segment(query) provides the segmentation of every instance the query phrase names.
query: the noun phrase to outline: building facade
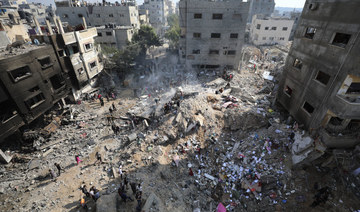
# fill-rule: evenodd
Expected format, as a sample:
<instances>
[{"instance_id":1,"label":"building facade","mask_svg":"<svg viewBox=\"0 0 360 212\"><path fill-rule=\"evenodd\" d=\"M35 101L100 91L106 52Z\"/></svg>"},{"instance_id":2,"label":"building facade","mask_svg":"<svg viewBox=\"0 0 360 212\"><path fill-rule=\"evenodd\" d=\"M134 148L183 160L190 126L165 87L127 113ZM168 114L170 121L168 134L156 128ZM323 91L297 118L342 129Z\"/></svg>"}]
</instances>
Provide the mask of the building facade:
<instances>
[{"instance_id":1,"label":"building facade","mask_svg":"<svg viewBox=\"0 0 360 212\"><path fill-rule=\"evenodd\" d=\"M181 36L179 44L181 60L189 67L211 69L221 69L225 67L237 70L239 67L239 63L241 56L241 52L244 39L245 30L249 7L249 3L237 0L221 1L189 0L181 0L179 5L180 7L180 20Z\"/></svg>"},{"instance_id":2,"label":"building facade","mask_svg":"<svg viewBox=\"0 0 360 212\"><path fill-rule=\"evenodd\" d=\"M56 12L63 22L66 22L72 26L75 26L83 24L82 18L84 17L88 26L92 26L99 27L108 24L114 24L117 26L130 26L135 29L139 29L140 27L139 15L138 11L137 6L126 5L120 4L103 5L95 4L93 5L79 4L79 6L71 6L68 1L55 1L57 7Z\"/></svg>"},{"instance_id":3,"label":"building facade","mask_svg":"<svg viewBox=\"0 0 360 212\"><path fill-rule=\"evenodd\" d=\"M248 17L248 23L251 23L252 21L253 16L256 15L261 14L265 16L265 17L269 16L274 12L275 4L274 0L249 0L250 4L249 12Z\"/></svg>"},{"instance_id":4,"label":"building facade","mask_svg":"<svg viewBox=\"0 0 360 212\"><path fill-rule=\"evenodd\" d=\"M167 1L165 0L144 0L144 2L141 8L149 11L149 22L159 36L163 36L165 32L165 28L167 25L168 8Z\"/></svg>"},{"instance_id":5,"label":"building facade","mask_svg":"<svg viewBox=\"0 0 360 212\"><path fill-rule=\"evenodd\" d=\"M277 44L284 45L288 43L292 28L293 28L294 21L286 18L274 18L266 17L266 18L262 15L255 15L252 20L250 28L250 39L253 44L258 45L270 45Z\"/></svg>"},{"instance_id":6,"label":"building facade","mask_svg":"<svg viewBox=\"0 0 360 212\"><path fill-rule=\"evenodd\" d=\"M97 36L95 39L98 44L116 48L121 49L125 47L129 41L131 41L132 37L134 33L134 29L133 28L128 26L129 27L123 26L124 27L116 26L116 27L109 25L100 27L96 27L97 31Z\"/></svg>"},{"instance_id":7,"label":"building facade","mask_svg":"<svg viewBox=\"0 0 360 212\"><path fill-rule=\"evenodd\" d=\"M360 15L357 10L360 6L360 2L347 0L307 0L304 7L291 49L287 58L277 96L277 100L288 110L291 115L308 129L317 130L324 137L323 142L330 147L349 147L359 143L360 115L360 62L359 58L360 52Z\"/></svg>"},{"instance_id":8,"label":"building facade","mask_svg":"<svg viewBox=\"0 0 360 212\"><path fill-rule=\"evenodd\" d=\"M0 119L0 140L14 133L17 129L25 124L30 123L46 111L50 109L53 105L61 99L67 96L71 88L62 70L60 63L52 46L48 45L39 46L27 45L20 53L10 56L6 56L6 50L0 57Z\"/></svg>"}]
</instances>

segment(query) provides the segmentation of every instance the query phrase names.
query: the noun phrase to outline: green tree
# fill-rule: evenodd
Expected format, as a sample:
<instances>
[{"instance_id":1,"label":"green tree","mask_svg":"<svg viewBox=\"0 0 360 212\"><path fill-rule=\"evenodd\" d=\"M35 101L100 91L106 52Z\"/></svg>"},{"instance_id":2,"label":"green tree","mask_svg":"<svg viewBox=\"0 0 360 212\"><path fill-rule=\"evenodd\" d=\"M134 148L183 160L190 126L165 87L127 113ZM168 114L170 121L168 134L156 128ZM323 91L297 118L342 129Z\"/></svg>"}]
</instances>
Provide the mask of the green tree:
<instances>
[{"instance_id":1,"label":"green tree","mask_svg":"<svg viewBox=\"0 0 360 212\"><path fill-rule=\"evenodd\" d=\"M179 17L175 14L173 14L167 17L167 19L168 23L170 27L168 31L165 34L165 38L167 38L170 42L170 48L177 49L179 44L180 35L181 31L179 24Z\"/></svg>"},{"instance_id":2,"label":"green tree","mask_svg":"<svg viewBox=\"0 0 360 212\"><path fill-rule=\"evenodd\" d=\"M141 53L145 55L148 48L152 46L161 46L162 44L159 37L156 34L154 30L151 26L146 25L142 25L138 31L134 33L131 43L134 45L135 44L139 45L141 49Z\"/></svg>"}]
</instances>

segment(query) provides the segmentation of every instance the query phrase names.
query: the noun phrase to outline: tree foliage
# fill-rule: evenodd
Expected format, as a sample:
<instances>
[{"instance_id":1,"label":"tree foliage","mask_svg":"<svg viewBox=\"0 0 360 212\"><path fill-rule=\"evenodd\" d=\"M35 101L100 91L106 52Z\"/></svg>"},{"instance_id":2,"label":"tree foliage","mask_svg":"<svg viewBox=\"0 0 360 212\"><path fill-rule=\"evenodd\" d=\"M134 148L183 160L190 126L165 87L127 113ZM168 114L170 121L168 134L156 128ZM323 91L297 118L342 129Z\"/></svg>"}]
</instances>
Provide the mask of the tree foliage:
<instances>
[{"instance_id":1,"label":"tree foliage","mask_svg":"<svg viewBox=\"0 0 360 212\"><path fill-rule=\"evenodd\" d=\"M167 19L168 23L170 27L168 31L165 34L165 38L167 38L170 42L170 47L176 49L178 48L180 36L181 30L179 24L179 17L175 14L173 14L167 17Z\"/></svg>"},{"instance_id":2,"label":"tree foliage","mask_svg":"<svg viewBox=\"0 0 360 212\"><path fill-rule=\"evenodd\" d=\"M151 26L146 25L142 25L138 31L134 33L131 43L134 44L138 45L141 47L142 53L144 53L145 54L147 49L152 46L161 46L162 44L159 37L156 34L154 30Z\"/></svg>"}]
</instances>

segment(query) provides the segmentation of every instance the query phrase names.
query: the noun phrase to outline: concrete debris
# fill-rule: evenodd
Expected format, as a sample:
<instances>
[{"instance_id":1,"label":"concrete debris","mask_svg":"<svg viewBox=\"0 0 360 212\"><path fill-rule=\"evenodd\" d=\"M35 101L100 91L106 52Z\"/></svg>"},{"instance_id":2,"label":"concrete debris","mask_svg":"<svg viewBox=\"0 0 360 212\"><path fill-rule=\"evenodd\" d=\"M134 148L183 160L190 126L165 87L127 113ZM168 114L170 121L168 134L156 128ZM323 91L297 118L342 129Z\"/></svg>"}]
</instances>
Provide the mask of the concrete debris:
<instances>
[{"instance_id":1,"label":"concrete debris","mask_svg":"<svg viewBox=\"0 0 360 212\"><path fill-rule=\"evenodd\" d=\"M0 151L0 162L5 163L10 163L10 162L12 158L13 157L6 154L1 150Z\"/></svg>"}]
</instances>

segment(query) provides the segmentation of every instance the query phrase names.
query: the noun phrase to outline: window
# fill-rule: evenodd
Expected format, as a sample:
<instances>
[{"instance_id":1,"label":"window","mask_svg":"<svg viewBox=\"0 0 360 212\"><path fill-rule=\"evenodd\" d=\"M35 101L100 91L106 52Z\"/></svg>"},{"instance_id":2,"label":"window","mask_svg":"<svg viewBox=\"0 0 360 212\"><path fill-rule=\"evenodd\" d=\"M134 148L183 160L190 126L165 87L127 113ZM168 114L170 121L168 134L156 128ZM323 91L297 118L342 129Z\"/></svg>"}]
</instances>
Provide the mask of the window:
<instances>
[{"instance_id":1,"label":"window","mask_svg":"<svg viewBox=\"0 0 360 212\"><path fill-rule=\"evenodd\" d=\"M96 65L96 61L89 63L89 65L91 69L95 68L97 64Z\"/></svg>"},{"instance_id":2,"label":"window","mask_svg":"<svg viewBox=\"0 0 360 212\"><path fill-rule=\"evenodd\" d=\"M293 91L289 86L285 86L285 90L284 88L285 93L289 96L291 96Z\"/></svg>"},{"instance_id":3,"label":"window","mask_svg":"<svg viewBox=\"0 0 360 212\"><path fill-rule=\"evenodd\" d=\"M27 66L23 66L25 67L18 68L14 70L9 71L9 74L11 78L12 78L14 82L17 82L30 76L31 76L30 68Z\"/></svg>"},{"instance_id":4,"label":"window","mask_svg":"<svg viewBox=\"0 0 360 212\"><path fill-rule=\"evenodd\" d=\"M81 18L83 17L83 14L78 14L78 17Z\"/></svg>"},{"instance_id":5,"label":"window","mask_svg":"<svg viewBox=\"0 0 360 212\"><path fill-rule=\"evenodd\" d=\"M236 51L234 50L228 50L226 54L229 55L236 55Z\"/></svg>"},{"instance_id":6,"label":"window","mask_svg":"<svg viewBox=\"0 0 360 212\"><path fill-rule=\"evenodd\" d=\"M331 43L332 43L332 45L338 46L344 48L345 48L351 37L351 35L350 34L340 33L336 33Z\"/></svg>"},{"instance_id":7,"label":"window","mask_svg":"<svg viewBox=\"0 0 360 212\"><path fill-rule=\"evenodd\" d=\"M1 102L0 105L0 121L3 123L5 123L14 117L18 114L16 110L14 109L15 107L11 102L10 100L6 100L8 101Z\"/></svg>"},{"instance_id":8,"label":"window","mask_svg":"<svg viewBox=\"0 0 360 212\"><path fill-rule=\"evenodd\" d=\"M265 30L269 30L269 27L265 27Z\"/></svg>"},{"instance_id":9,"label":"window","mask_svg":"<svg viewBox=\"0 0 360 212\"><path fill-rule=\"evenodd\" d=\"M283 27L282 29L283 31L287 31L288 29L288 27Z\"/></svg>"},{"instance_id":10,"label":"window","mask_svg":"<svg viewBox=\"0 0 360 212\"><path fill-rule=\"evenodd\" d=\"M100 18L100 14L96 14L96 17L99 18Z\"/></svg>"},{"instance_id":11,"label":"window","mask_svg":"<svg viewBox=\"0 0 360 212\"><path fill-rule=\"evenodd\" d=\"M201 38L201 33L193 33L193 38Z\"/></svg>"},{"instance_id":12,"label":"window","mask_svg":"<svg viewBox=\"0 0 360 212\"><path fill-rule=\"evenodd\" d=\"M340 118L336 117L331 117L328 123L329 124L331 125L338 126L342 125L342 123L344 120Z\"/></svg>"},{"instance_id":13,"label":"window","mask_svg":"<svg viewBox=\"0 0 360 212\"><path fill-rule=\"evenodd\" d=\"M223 14L213 14L212 18L215 19L222 19L223 18Z\"/></svg>"},{"instance_id":14,"label":"window","mask_svg":"<svg viewBox=\"0 0 360 212\"><path fill-rule=\"evenodd\" d=\"M109 17L114 17L114 15L113 14L109 14Z\"/></svg>"},{"instance_id":15,"label":"window","mask_svg":"<svg viewBox=\"0 0 360 212\"><path fill-rule=\"evenodd\" d=\"M238 33L231 33L230 36L230 38L238 38Z\"/></svg>"},{"instance_id":16,"label":"window","mask_svg":"<svg viewBox=\"0 0 360 212\"><path fill-rule=\"evenodd\" d=\"M202 19L202 14L200 13L195 13L194 15L194 19Z\"/></svg>"},{"instance_id":17,"label":"window","mask_svg":"<svg viewBox=\"0 0 360 212\"><path fill-rule=\"evenodd\" d=\"M311 39L313 39L314 36L316 32L316 28L310 27L309 26L306 30L304 37Z\"/></svg>"},{"instance_id":18,"label":"window","mask_svg":"<svg viewBox=\"0 0 360 212\"><path fill-rule=\"evenodd\" d=\"M261 28L261 24L257 24L257 25L256 29L260 29Z\"/></svg>"},{"instance_id":19,"label":"window","mask_svg":"<svg viewBox=\"0 0 360 212\"><path fill-rule=\"evenodd\" d=\"M276 30L278 28L276 27L272 27L271 30Z\"/></svg>"},{"instance_id":20,"label":"window","mask_svg":"<svg viewBox=\"0 0 360 212\"><path fill-rule=\"evenodd\" d=\"M93 48L93 44L91 43L86 43L88 44L84 44L85 50L87 51L92 49Z\"/></svg>"},{"instance_id":21,"label":"window","mask_svg":"<svg viewBox=\"0 0 360 212\"><path fill-rule=\"evenodd\" d=\"M63 18L68 18L68 15L67 14L63 14Z\"/></svg>"},{"instance_id":22,"label":"window","mask_svg":"<svg viewBox=\"0 0 360 212\"><path fill-rule=\"evenodd\" d=\"M300 59L295 59L294 64L293 62L293 67L298 68L296 69L301 69L302 67L302 61L298 60Z\"/></svg>"},{"instance_id":23,"label":"window","mask_svg":"<svg viewBox=\"0 0 360 212\"><path fill-rule=\"evenodd\" d=\"M219 54L219 50L211 50L210 49L209 54Z\"/></svg>"},{"instance_id":24,"label":"window","mask_svg":"<svg viewBox=\"0 0 360 212\"><path fill-rule=\"evenodd\" d=\"M53 64L51 61L50 56L45 57L39 58L38 59L38 60L43 70L44 69L45 69L52 66Z\"/></svg>"},{"instance_id":25,"label":"window","mask_svg":"<svg viewBox=\"0 0 360 212\"><path fill-rule=\"evenodd\" d=\"M42 103L45 102L45 98L43 94L44 93L39 93L39 94L25 101L26 106L31 110L32 109L38 106Z\"/></svg>"},{"instance_id":26,"label":"window","mask_svg":"<svg viewBox=\"0 0 360 212\"><path fill-rule=\"evenodd\" d=\"M318 71L317 76L315 78L316 80L325 85L327 85L328 81L329 83L330 76L327 74L321 71Z\"/></svg>"},{"instance_id":27,"label":"window","mask_svg":"<svg viewBox=\"0 0 360 212\"><path fill-rule=\"evenodd\" d=\"M28 90L28 91L33 93L39 91L40 90L39 86L36 86L32 88Z\"/></svg>"},{"instance_id":28,"label":"window","mask_svg":"<svg viewBox=\"0 0 360 212\"><path fill-rule=\"evenodd\" d=\"M106 32L107 37L108 36L112 36L112 32Z\"/></svg>"},{"instance_id":29,"label":"window","mask_svg":"<svg viewBox=\"0 0 360 212\"><path fill-rule=\"evenodd\" d=\"M269 37L269 40L273 41L274 39L274 37Z\"/></svg>"},{"instance_id":30,"label":"window","mask_svg":"<svg viewBox=\"0 0 360 212\"><path fill-rule=\"evenodd\" d=\"M197 50L193 50L192 53L195 54L200 54L200 49L195 49Z\"/></svg>"},{"instance_id":31,"label":"window","mask_svg":"<svg viewBox=\"0 0 360 212\"><path fill-rule=\"evenodd\" d=\"M102 33L100 32L98 32L98 36L101 37L102 37Z\"/></svg>"},{"instance_id":32,"label":"window","mask_svg":"<svg viewBox=\"0 0 360 212\"><path fill-rule=\"evenodd\" d=\"M77 69L78 74L80 75L84 73L84 70L82 66L81 68Z\"/></svg>"},{"instance_id":33,"label":"window","mask_svg":"<svg viewBox=\"0 0 360 212\"><path fill-rule=\"evenodd\" d=\"M221 33L211 33L211 38L220 38L221 37Z\"/></svg>"},{"instance_id":34,"label":"window","mask_svg":"<svg viewBox=\"0 0 360 212\"><path fill-rule=\"evenodd\" d=\"M57 75L52 76L50 79L51 84L54 89L56 90L60 88L65 84L64 80L61 75L57 74Z\"/></svg>"},{"instance_id":35,"label":"window","mask_svg":"<svg viewBox=\"0 0 360 212\"><path fill-rule=\"evenodd\" d=\"M360 94L360 83L358 82L352 82L346 92L346 94Z\"/></svg>"},{"instance_id":36,"label":"window","mask_svg":"<svg viewBox=\"0 0 360 212\"><path fill-rule=\"evenodd\" d=\"M263 37L262 40L266 40L266 37Z\"/></svg>"},{"instance_id":37,"label":"window","mask_svg":"<svg viewBox=\"0 0 360 212\"><path fill-rule=\"evenodd\" d=\"M303 109L310 114L312 114L314 110L314 107L307 102L305 102L303 106Z\"/></svg>"},{"instance_id":38,"label":"window","mask_svg":"<svg viewBox=\"0 0 360 212\"><path fill-rule=\"evenodd\" d=\"M285 40L285 38L284 37L280 37L279 40Z\"/></svg>"}]
</instances>

